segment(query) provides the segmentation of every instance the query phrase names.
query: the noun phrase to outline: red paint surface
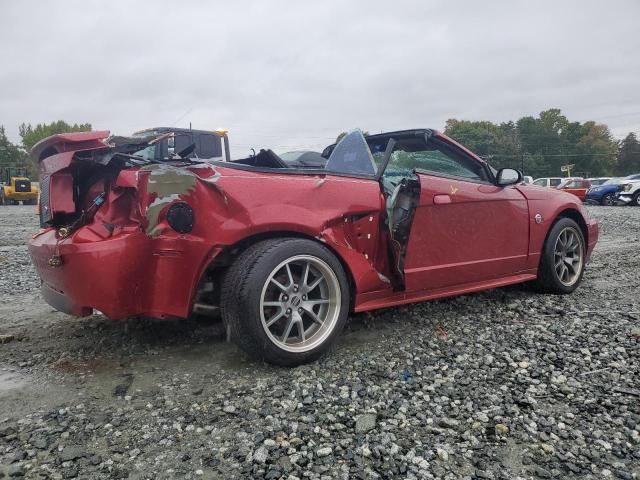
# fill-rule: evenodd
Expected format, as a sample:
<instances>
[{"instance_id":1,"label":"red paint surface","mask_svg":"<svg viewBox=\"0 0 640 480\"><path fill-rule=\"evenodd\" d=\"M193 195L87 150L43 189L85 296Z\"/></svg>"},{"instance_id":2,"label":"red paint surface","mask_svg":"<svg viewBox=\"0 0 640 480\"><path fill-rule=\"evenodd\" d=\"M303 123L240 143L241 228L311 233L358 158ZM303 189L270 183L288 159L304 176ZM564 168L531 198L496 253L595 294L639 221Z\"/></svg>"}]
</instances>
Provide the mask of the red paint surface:
<instances>
[{"instance_id":1,"label":"red paint surface","mask_svg":"<svg viewBox=\"0 0 640 480\"><path fill-rule=\"evenodd\" d=\"M412 228L405 261L405 288L390 282L396 279L389 262L389 238L384 222L386 205L377 180L321 174L291 174L240 170L221 166L189 167L195 186L170 201L187 201L195 211L194 229L188 234L179 234L168 226L163 208L153 236L146 233L149 221L146 208L159 198L148 188L151 172L134 168L122 170L113 182L98 181L80 202L85 210L95 196L106 189L108 199L89 223L61 241L52 227L40 233L30 242L29 250L42 281L45 298L58 309L80 316L96 308L112 319L140 315L186 318L190 313L196 288L203 271L220 253L241 242L264 234L281 236L300 235L323 243L341 259L353 282L354 311L363 311L492 288L535 278L541 248L552 222L564 211L571 210L582 216L588 226L588 255L597 241L597 224L590 220L577 198L554 190L521 185L502 187L420 174L421 195ZM65 212L74 205L68 186L68 172L74 168L74 149L103 148L104 131L47 138L38 148L41 153L50 148L59 148L59 153L42 160L40 173L52 177L51 207L54 212ZM60 255L64 264L53 268L47 263L53 255ZM545 219L539 224L533 220L537 212Z\"/></svg>"},{"instance_id":2,"label":"red paint surface","mask_svg":"<svg viewBox=\"0 0 640 480\"><path fill-rule=\"evenodd\" d=\"M571 182L565 186L559 186L558 188L561 190L574 195L584 202L586 199L586 191L591 187L591 182L584 180L579 180Z\"/></svg>"}]
</instances>

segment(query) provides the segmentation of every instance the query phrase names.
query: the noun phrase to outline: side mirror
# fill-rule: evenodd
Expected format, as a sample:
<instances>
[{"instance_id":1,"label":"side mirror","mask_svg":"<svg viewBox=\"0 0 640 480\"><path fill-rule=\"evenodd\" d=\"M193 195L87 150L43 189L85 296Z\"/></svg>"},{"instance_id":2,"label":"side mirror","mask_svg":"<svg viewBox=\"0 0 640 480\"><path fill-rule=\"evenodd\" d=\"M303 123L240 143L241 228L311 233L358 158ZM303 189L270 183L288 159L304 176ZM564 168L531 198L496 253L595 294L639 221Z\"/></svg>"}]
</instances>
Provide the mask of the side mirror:
<instances>
[{"instance_id":1,"label":"side mirror","mask_svg":"<svg viewBox=\"0 0 640 480\"><path fill-rule=\"evenodd\" d=\"M521 182L523 178L521 172L515 169L507 168L503 168L498 171L496 177L496 182L498 186L506 186L515 184Z\"/></svg>"}]
</instances>

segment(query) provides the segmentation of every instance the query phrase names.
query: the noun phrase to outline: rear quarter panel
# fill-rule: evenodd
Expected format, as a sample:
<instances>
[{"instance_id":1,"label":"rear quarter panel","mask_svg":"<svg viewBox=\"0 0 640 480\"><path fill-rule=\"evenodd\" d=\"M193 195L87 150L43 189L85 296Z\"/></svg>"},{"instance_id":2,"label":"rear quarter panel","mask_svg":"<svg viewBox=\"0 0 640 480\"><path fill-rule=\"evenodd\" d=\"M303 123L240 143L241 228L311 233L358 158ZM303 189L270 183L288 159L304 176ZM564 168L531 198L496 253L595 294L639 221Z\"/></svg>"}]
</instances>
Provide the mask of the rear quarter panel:
<instances>
[{"instance_id":1,"label":"rear quarter panel","mask_svg":"<svg viewBox=\"0 0 640 480\"><path fill-rule=\"evenodd\" d=\"M384 246L385 239L379 233L384 201L376 179L363 179L322 174L282 174L218 167L190 168L192 178L186 181L175 176L175 169L151 168L137 171L133 170L122 172L117 182L123 185L137 184L146 233L155 241L169 241L180 236L170 228L163 213L166 209L152 215L146 206L169 204L178 198L190 204L195 212L194 229L184 237L210 245L213 250L227 247L254 236L298 233L322 242L342 260L353 279L356 294L390 289L386 276L388 260ZM193 270L191 292L195 289L199 276L211 259L203 256ZM158 182L167 182L160 188Z\"/></svg>"}]
</instances>

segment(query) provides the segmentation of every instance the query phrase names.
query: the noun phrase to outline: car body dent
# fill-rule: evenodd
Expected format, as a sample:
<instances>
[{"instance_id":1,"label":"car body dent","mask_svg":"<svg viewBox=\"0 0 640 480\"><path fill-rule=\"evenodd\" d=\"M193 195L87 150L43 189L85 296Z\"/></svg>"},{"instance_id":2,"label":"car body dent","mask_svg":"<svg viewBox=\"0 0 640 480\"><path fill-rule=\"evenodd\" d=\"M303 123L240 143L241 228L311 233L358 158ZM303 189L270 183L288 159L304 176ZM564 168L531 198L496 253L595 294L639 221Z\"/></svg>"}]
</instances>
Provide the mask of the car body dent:
<instances>
[{"instance_id":1,"label":"car body dent","mask_svg":"<svg viewBox=\"0 0 640 480\"><path fill-rule=\"evenodd\" d=\"M640 190L640 180L636 179L629 179L631 180L624 179L621 183L617 193L617 200L622 203L627 204L631 203L634 198Z\"/></svg>"}]
</instances>

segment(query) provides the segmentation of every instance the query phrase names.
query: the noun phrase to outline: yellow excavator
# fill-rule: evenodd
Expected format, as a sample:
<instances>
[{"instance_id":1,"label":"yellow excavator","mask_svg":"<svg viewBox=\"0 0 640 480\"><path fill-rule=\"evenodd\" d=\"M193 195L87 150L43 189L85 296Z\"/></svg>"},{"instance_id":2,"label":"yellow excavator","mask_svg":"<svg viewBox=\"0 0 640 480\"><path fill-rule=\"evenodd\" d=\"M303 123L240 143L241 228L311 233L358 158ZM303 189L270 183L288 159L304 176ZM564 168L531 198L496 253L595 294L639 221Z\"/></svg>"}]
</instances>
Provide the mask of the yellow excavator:
<instances>
[{"instance_id":1,"label":"yellow excavator","mask_svg":"<svg viewBox=\"0 0 640 480\"><path fill-rule=\"evenodd\" d=\"M39 189L37 182L33 182L26 176L24 171L7 168L4 176L7 180L5 184L0 184L0 205L16 205L22 202L26 205L33 205L37 204Z\"/></svg>"}]
</instances>

